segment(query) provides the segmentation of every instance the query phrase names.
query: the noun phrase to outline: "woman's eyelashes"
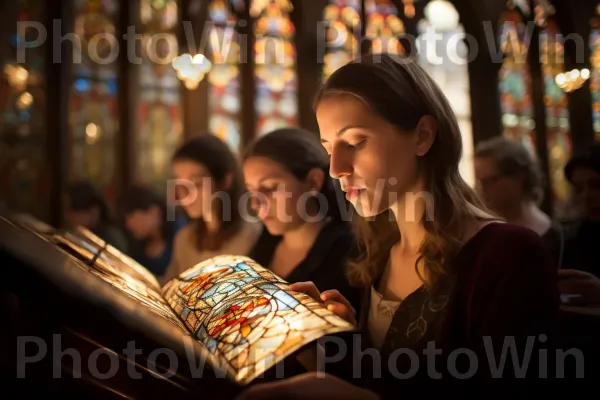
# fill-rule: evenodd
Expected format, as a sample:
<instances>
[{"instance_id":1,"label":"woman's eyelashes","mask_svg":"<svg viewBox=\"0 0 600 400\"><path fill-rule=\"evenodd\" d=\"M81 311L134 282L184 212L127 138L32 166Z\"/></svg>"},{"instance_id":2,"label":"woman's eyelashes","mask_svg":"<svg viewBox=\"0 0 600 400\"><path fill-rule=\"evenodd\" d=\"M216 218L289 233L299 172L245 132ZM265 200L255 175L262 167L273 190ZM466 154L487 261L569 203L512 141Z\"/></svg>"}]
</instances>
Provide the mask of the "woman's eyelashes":
<instances>
[{"instance_id":1,"label":"woman's eyelashes","mask_svg":"<svg viewBox=\"0 0 600 400\"><path fill-rule=\"evenodd\" d=\"M262 186L260 190L264 193L271 193L277 190L277 186Z\"/></svg>"},{"instance_id":2,"label":"woman's eyelashes","mask_svg":"<svg viewBox=\"0 0 600 400\"><path fill-rule=\"evenodd\" d=\"M255 192L259 192L263 194L263 195L267 195L273 193L277 191L280 185L276 184L272 183L274 184L265 184L258 187L255 191Z\"/></svg>"},{"instance_id":3,"label":"woman's eyelashes","mask_svg":"<svg viewBox=\"0 0 600 400\"><path fill-rule=\"evenodd\" d=\"M363 148L367 143L367 138L361 138L352 141L348 140L348 141L344 140L340 143L337 145L346 148L351 149L355 149L355 150ZM329 156L331 156L332 152L334 146L327 142L322 143L322 144L326 151Z\"/></svg>"},{"instance_id":4,"label":"woman's eyelashes","mask_svg":"<svg viewBox=\"0 0 600 400\"><path fill-rule=\"evenodd\" d=\"M349 141L345 142L345 146L354 149L359 149L363 147L367 143L367 139L366 138L362 138L355 141Z\"/></svg>"}]
</instances>

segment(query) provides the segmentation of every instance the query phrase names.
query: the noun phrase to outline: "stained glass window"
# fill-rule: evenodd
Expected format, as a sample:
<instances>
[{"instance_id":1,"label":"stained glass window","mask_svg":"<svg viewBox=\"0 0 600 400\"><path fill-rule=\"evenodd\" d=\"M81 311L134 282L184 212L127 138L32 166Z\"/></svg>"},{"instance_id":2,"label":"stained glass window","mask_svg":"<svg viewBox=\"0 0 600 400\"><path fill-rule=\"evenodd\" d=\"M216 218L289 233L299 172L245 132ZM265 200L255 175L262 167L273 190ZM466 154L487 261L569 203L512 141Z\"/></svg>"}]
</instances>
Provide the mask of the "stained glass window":
<instances>
[{"instance_id":1,"label":"stained glass window","mask_svg":"<svg viewBox=\"0 0 600 400\"><path fill-rule=\"evenodd\" d=\"M596 141L600 141L600 5L598 5L596 11L596 15L592 20L592 24L589 41L591 49L591 67L590 87L592 99L593 115L594 130L596 133L595 138Z\"/></svg>"},{"instance_id":2,"label":"stained glass window","mask_svg":"<svg viewBox=\"0 0 600 400\"><path fill-rule=\"evenodd\" d=\"M324 57L323 78L326 79L336 70L350 61L360 53L360 44L358 40L360 36L360 25L361 0L330 0L328 5L325 7L323 16L326 23L326 40L327 46L326 53Z\"/></svg>"},{"instance_id":3,"label":"stained glass window","mask_svg":"<svg viewBox=\"0 0 600 400\"><path fill-rule=\"evenodd\" d=\"M176 31L179 20L179 4L177 0L140 0L140 20L142 27L142 60L139 72L139 100L137 111L135 142L136 146L136 173L138 181L150 185L159 191L164 191L170 174L170 158L182 139L183 128L180 89L180 82L171 62L178 54L178 45Z\"/></svg>"},{"instance_id":4,"label":"stained glass window","mask_svg":"<svg viewBox=\"0 0 600 400\"><path fill-rule=\"evenodd\" d=\"M404 54L405 50L399 39L405 32L405 27L403 22L398 16L398 10L391 0L365 0L365 6L367 18L366 33L366 37L371 40L371 49L372 53L387 53Z\"/></svg>"},{"instance_id":5,"label":"stained glass window","mask_svg":"<svg viewBox=\"0 0 600 400\"><path fill-rule=\"evenodd\" d=\"M428 19L420 20L418 26L420 36L417 41L418 51L418 61L421 66L434 80L448 99L455 113L460 127L463 147L463 155L459 165L460 172L464 180L473 187L475 183L473 159L473 143L468 65L468 50L463 40L465 35L464 28L457 23L453 26L434 26ZM438 40L432 41L428 39L428 32L433 29ZM458 13L454 9L456 19L458 23ZM448 7L454 7L450 3ZM425 10L427 16L429 10Z\"/></svg>"},{"instance_id":6,"label":"stained glass window","mask_svg":"<svg viewBox=\"0 0 600 400\"><path fill-rule=\"evenodd\" d=\"M0 27L0 210L4 205L15 211L26 212L45 218L48 211L38 200L46 195L44 184L44 165L47 134L45 130L45 81L44 74L46 45L35 43L39 36L37 28L25 29L21 22L28 21L43 24L45 15L43 2L20 0L3 3L2 16L7 23Z\"/></svg>"},{"instance_id":7,"label":"stained glass window","mask_svg":"<svg viewBox=\"0 0 600 400\"><path fill-rule=\"evenodd\" d=\"M202 342L209 351L220 359L225 360L235 379L242 383L247 383L304 345L324 335L346 330L351 326L304 293L288 292L289 284L246 257L222 256L200 263L163 287L163 296L195 337Z\"/></svg>"},{"instance_id":8,"label":"stained glass window","mask_svg":"<svg viewBox=\"0 0 600 400\"><path fill-rule=\"evenodd\" d=\"M115 156L116 148L115 135L118 128L117 83L117 58L119 51L117 40L118 8L118 0L74 0L75 13L74 30L78 40L74 47L69 104L70 146L70 158L69 173L70 179L86 179L104 190L108 199L114 200Z\"/></svg>"},{"instance_id":9,"label":"stained glass window","mask_svg":"<svg viewBox=\"0 0 600 400\"><path fill-rule=\"evenodd\" d=\"M546 138L548 151L549 177L552 191L554 210L557 215L564 216L568 209L571 195L570 187L564 175L564 167L571 156L572 147L569 127L567 98L563 90L558 87L555 80L556 76L564 71L564 53L563 44L556 23L552 21L547 21L546 26L540 34L540 50L545 93L544 98L547 131Z\"/></svg>"},{"instance_id":10,"label":"stained glass window","mask_svg":"<svg viewBox=\"0 0 600 400\"><path fill-rule=\"evenodd\" d=\"M295 28L290 19L289 15L293 8L290 0L252 0L250 13L256 20L254 29L256 38L255 47L255 78L256 82L255 99L255 109L257 116L257 123L256 132L258 136L279 128L289 126L296 126L298 122L298 112L296 61L296 49L294 43Z\"/></svg>"},{"instance_id":11,"label":"stained glass window","mask_svg":"<svg viewBox=\"0 0 600 400\"><path fill-rule=\"evenodd\" d=\"M229 144L233 150L238 151L241 143L240 136L241 127L240 123L241 99L239 59L240 49L237 32L235 26L237 20L226 4L226 0L213 0L209 6L209 13L210 19L213 24L210 29L207 54L213 65L208 75L209 87L209 130Z\"/></svg>"},{"instance_id":12,"label":"stained glass window","mask_svg":"<svg viewBox=\"0 0 600 400\"><path fill-rule=\"evenodd\" d=\"M531 78L527 61L526 28L521 15L514 7L510 1L507 10L503 13L500 40L501 49L505 56L499 75L499 79L503 127L505 136L521 141L528 149L533 156L537 158L533 114L531 91Z\"/></svg>"}]
</instances>

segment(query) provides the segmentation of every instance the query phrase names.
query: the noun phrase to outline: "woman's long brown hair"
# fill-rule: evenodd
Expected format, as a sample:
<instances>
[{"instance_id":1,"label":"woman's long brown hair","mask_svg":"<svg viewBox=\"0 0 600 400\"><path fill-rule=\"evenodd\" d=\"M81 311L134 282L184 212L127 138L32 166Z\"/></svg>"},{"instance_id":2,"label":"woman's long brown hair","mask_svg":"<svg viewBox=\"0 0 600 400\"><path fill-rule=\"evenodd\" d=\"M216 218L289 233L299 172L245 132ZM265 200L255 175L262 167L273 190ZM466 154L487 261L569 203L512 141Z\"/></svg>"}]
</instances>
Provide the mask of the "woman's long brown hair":
<instances>
[{"instance_id":1,"label":"woman's long brown hair","mask_svg":"<svg viewBox=\"0 0 600 400\"><path fill-rule=\"evenodd\" d=\"M437 122L437 133L429 152L420 159L426 189L434 199L433 218L426 218L425 214L420 221L426 232L415 268L427 287L433 291L442 277L450 273L450 262L462 246L467 222L476 220L475 207L486 210L471 187L464 181L459 172L459 164L462 154L462 141L458 122L450 104L435 82L422 69L413 58L386 54L363 55L339 69L326 81L316 97L315 109L323 99L331 96L348 95L359 98L367 104L371 110L398 128L400 132L412 132L424 115L432 115ZM391 248L401 237L393 217L387 211L369 220L355 215L353 222L361 252L360 258L351 263L350 278L367 287L382 273ZM424 276L419 271L423 266Z\"/></svg>"}]
</instances>

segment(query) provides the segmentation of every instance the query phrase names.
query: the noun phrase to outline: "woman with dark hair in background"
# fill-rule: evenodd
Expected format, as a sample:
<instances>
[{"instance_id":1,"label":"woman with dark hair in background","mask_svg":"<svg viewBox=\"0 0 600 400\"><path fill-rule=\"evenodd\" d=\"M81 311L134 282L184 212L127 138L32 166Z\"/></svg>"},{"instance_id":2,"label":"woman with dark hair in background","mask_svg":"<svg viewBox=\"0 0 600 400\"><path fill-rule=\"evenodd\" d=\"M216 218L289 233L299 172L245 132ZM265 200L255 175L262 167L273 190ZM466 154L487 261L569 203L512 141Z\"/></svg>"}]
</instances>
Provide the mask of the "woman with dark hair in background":
<instances>
[{"instance_id":1,"label":"woman with dark hair in background","mask_svg":"<svg viewBox=\"0 0 600 400\"><path fill-rule=\"evenodd\" d=\"M141 186L132 186L124 192L120 200L120 207L126 229L134 240L130 248L129 255L158 277L162 276L170 262L174 238L177 228L176 222L168 220L166 201L149 188Z\"/></svg>"},{"instance_id":2,"label":"woman with dark hair in background","mask_svg":"<svg viewBox=\"0 0 600 400\"><path fill-rule=\"evenodd\" d=\"M543 197L543 178L537 162L521 143L504 137L497 137L480 143L476 148L474 156L476 177L479 191L487 205L491 210L510 223L520 225L530 229L540 235L551 253L553 259L558 267L562 267L564 255L565 241L565 233L560 223L552 221L550 217L538 207Z\"/></svg>"},{"instance_id":3,"label":"woman with dark hair in background","mask_svg":"<svg viewBox=\"0 0 600 400\"><path fill-rule=\"evenodd\" d=\"M184 209L190 221L187 226L179 231L175 238L173 254L170 264L161 280L163 284L193 266L207 259L224 254L247 255L254 246L262 230L261 225L246 218L241 200L245 190L238 162L226 143L212 134L205 134L188 140L176 151L172 159L174 176L177 181L175 192L178 202Z\"/></svg>"},{"instance_id":4,"label":"woman with dark hair in background","mask_svg":"<svg viewBox=\"0 0 600 400\"><path fill-rule=\"evenodd\" d=\"M350 286L346 273L346 262L355 243L349 223L344 220L339 206L334 183L328 173L329 159L317 137L310 132L297 128L283 128L261 137L251 145L244 157L243 170L246 185L252 196L251 205L263 223L266 229L249 256L288 282L311 281L321 290L336 288L347 298L354 307L358 307L358 291ZM340 201L349 206L341 197Z\"/></svg>"},{"instance_id":5,"label":"woman with dark hair in background","mask_svg":"<svg viewBox=\"0 0 600 400\"><path fill-rule=\"evenodd\" d=\"M82 226L104 240L108 243L122 252L127 254L127 241L125 235L114 224L110 216L108 207L102 195L90 182L84 181L76 181L67 185L64 199L65 215L67 222L70 227Z\"/></svg>"}]
</instances>

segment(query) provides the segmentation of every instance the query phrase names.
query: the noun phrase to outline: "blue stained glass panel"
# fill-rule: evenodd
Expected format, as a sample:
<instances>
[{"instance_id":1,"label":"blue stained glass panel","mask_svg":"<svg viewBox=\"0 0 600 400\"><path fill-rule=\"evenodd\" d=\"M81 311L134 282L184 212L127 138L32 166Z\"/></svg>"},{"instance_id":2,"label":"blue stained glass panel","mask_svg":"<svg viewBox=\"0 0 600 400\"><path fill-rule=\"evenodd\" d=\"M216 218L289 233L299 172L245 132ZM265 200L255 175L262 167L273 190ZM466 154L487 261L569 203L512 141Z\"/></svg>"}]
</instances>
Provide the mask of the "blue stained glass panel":
<instances>
[{"instance_id":1,"label":"blue stained glass panel","mask_svg":"<svg viewBox=\"0 0 600 400\"><path fill-rule=\"evenodd\" d=\"M4 1L1 7L5 25L0 31L0 208L7 208L17 212L29 213L44 220L50 215L47 203L39 200L48 197L48 181L46 159L48 134L46 120L46 79L45 72L47 43L30 43L37 39L38 33L36 29L18 30L21 22L45 22L45 2L29 0ZM18 54L18 45L25 49L22 54Z\"/></svg>"},{"instance_id":2,"label":"blue stained glass panel","mask_svg":"<svg viewBox=\"0 0 600 400\"><path fill-rule=\"evenodd\" d=\"M209 32L210 38L207 55L214 65L208 75L209 87L208 99L209 107L209 131L227 143L234 152L239 152L241 144L241 129L240 118L241 106L240 102L241 94L239 76L240 48L238 36L235 27L236 18L229 9L226 0L212 0L209 6L209 15L214 25Z\"/></svg>"},{"instance_id":3,"label":"blue stained glass panel","mask_svg":"<svg viewBox=\"0 0 600 400\"><path fill-rule=\"evenodd\" d=\"M290 19L289 12L293 8L291 2L285 0L269 2L266 7L260 8L257 4L264 4L258 0L253 0L251 4L254 8L261 10L257 17L255 28L257 39L255 45L255 68L254 72L256 84L255 91L255 111L257 116L256 135L260 136L272 130L288 126L296 126L298 122L297 79L296 66L296 51L294 40L295 27Z\"/></svg>"},{"instance_id":4,"label":"blue stained glass panel","mask_svg":"<svg viewBox=\"0 0 600 400\"><path fill-rule=\"evenodd\" d=\"M74 53L72 61L71 89L69 99L69 148L70 152L69 180L88 180L102 191L110 204L116 202L116 141L118 126L118 108L117 95L118 65L115 61L107 62L113 49L111 43L106 40L96 42L96 35L118 35L117 28L119 20L119 5L117 0L76 0L74 6L74 32L81 46L78 52Z\"/></svg>"},{"instance_id":5,"label":"blue stained glass panel","mask_svg":"<svg viewBox=\"0 0 600 400\"><path fill-rule=\"evenodd\" d=\"M327 50L324 58L323 72L322 76L324 81L334 72L339 68L349 62L359 54L360 48L359 40L361 23L360 17L361 11L361 2L358 0L330 0L323 13L323 20L327 22L326 35Z\"/></svg>"},{"instance_id":6,"label":"blue stained glass panel","mask_svg":"<svg viewBox=\"0 0 600 400\"><path fill-rule=\"evenodd\" d=\"M542 55L542 72L544 77L545 91L544 98L547 130L546 137L548 151L549 179L552 192L553 207L555 216L559 218L568 218L573 217L571 204L572 190L564 174L564 168L571 156L572 152L571 138L568 115L568 107L566 93L558 87L555 78L558 74L564 71L564 47L559 33L557 24L554 20L550 20L540 34L540 51Z\"/></svg>"}]
</instances>

